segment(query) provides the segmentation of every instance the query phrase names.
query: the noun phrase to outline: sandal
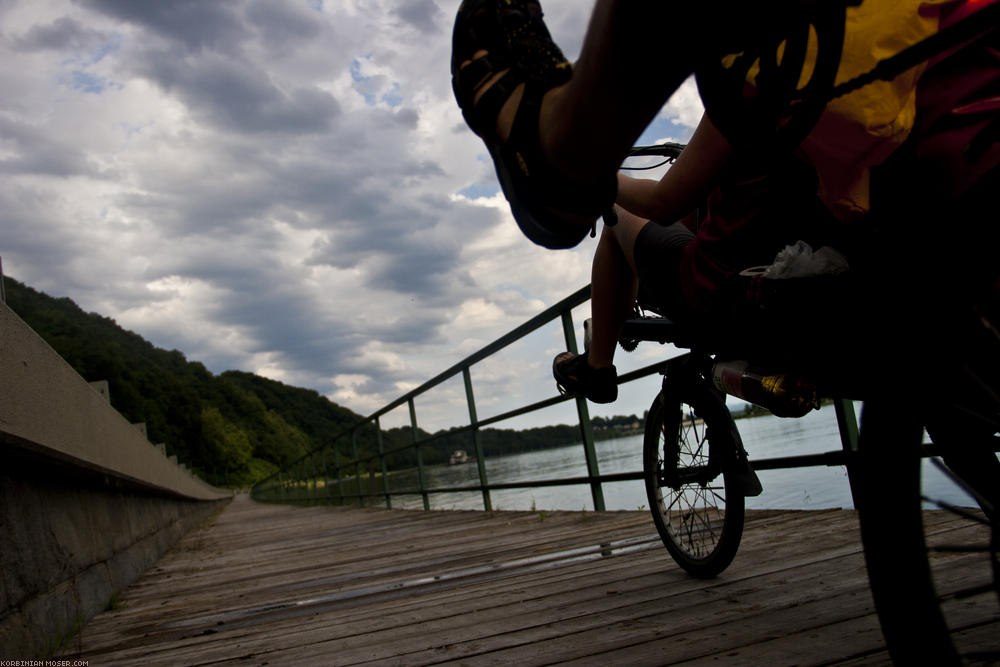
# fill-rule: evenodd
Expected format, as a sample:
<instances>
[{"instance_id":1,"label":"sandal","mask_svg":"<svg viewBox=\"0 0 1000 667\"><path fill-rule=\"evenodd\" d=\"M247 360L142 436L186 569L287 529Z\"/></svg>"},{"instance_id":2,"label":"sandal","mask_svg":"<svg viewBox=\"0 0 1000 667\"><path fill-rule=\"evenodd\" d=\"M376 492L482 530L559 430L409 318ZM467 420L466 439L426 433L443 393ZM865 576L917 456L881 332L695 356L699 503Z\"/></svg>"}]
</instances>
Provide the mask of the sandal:
<instances>
[{"instance_id":1,"label":"sandal","mask_svg":"<svg viewBox=\"0 0 1000 667\"><path fill-rule=\"evenodd\" d=\"M546 92L569 81L572 75L572 66L554 43L542 19L542 10L537 0L464 0L458 12L454 28L451 66L453 91L467 123L485 142L492 158L504 194L523 233L536 244L553 249L574 247L592 229L591 225L566 221L559 213L596 219L612 208L617 193L617 177L613 175L604 186L598 187L571 180L550 166L541 150L538 126L542 98ZM503 105L520 84L526 84L507 141L502 144L495 130L497 117ZM486 90L477 102L476 95L486 81L500 72L506 72ZM487 50L487 55L473 59L478 50Z\"/></svg>"},{"instance_id":2,"label":"sandal","mask_svg":"<svg viewBox=\"0 0 1000 667\"><path fill-rule=\"evenodd\" d=\"M566 395L572 395L583 396L595 403L611 403L615 401L618 393L617 374L615 366L597 369L592 368L587 361L586 355L579 355L564 351L553 360L553 374L560 392Z\"/></svg>"}]
</instances>

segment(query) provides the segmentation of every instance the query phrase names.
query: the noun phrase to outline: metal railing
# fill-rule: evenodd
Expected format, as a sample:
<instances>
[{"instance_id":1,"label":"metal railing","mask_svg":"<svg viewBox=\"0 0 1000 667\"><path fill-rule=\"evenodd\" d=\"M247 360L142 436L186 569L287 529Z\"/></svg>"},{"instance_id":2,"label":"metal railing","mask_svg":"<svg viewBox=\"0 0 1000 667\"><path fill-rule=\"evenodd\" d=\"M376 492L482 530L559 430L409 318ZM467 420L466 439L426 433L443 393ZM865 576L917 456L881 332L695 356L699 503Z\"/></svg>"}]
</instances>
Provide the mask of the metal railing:
<instances>
[{"instance_id":1,"label":"metal railing","mask_svg":"<svg viewBox=\"0 0 1000 667\"><path fill-rule=\"evenodd\" d=\"M595 511L605 510L603 485L608 483L643 480L643 471L600 474L586 398L559 395L480 420L477 413L470 368L556 319L561 320L567 351L578 352L571 311L591 298L588 285L416 388L383 407L253 487L252 495L255 500L282 503L382 504L391 509L393 496L420 495L425 509L430 509L430 495L453 493L482 493L483 509L492 511L491 491L567 485L589 485ZM580 437L587 470L586 476L497 483L489 483L480 432L482 428L571 400L576 404ZM444 487L428 487L422 450L436 440L470 432L478 476L478 483ZM468 425L421 437L414 399L460 374L463 380L470 421ZM835 406L845 451L753 461L757 470L798 467L844 465L848 451L855 451L858 431L853 405L850 401L837 401ZM381 418L391 411L404 405L408 407L411 436L409 444L391 449L385 447ZM416 487L392 488L388 459L410 452L416 471ZM665 360L618 376L620 385L658 373L667 364ZM358 437L374 440L374 451L366 456L359 456ZM351 455L345 456L342 450L347 448Z\"/></svg>"}]
</instances>

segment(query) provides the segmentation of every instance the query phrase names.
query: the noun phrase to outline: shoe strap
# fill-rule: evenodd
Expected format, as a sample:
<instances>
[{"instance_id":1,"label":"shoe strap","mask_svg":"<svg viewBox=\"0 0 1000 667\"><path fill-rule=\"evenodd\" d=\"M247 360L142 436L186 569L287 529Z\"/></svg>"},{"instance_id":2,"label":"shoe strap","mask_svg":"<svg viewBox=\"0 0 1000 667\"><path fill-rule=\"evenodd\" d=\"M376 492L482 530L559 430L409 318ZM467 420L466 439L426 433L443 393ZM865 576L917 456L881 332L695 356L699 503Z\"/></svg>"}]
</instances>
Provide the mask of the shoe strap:
<instances>
[{"instance_id":1,"label":"shoe strap","mask_svg":"<svg viewBox=\"0 0 1000 667\"><path fill-rule=\"evenodd\" d=\"M553 73L553 79L532 78L526 81L525 90L517 111L509 138L502 149L512 154L511 168L515 165L537 185L534 194L535 201L553 203L559 208L575 214L599 216L604 213L615 200L617 191L617 176L613 175L599 187L586 187L551 167L541 148L538 126L542 96L553 86L552 81L568 80L572 72L566 69L565 74ZM567 224L567 229L577 229L578 225Z\"/></svg>"},{"instance_id":2,"label":"shoe strap","mask_svg":"<svg viewBox=\"0 0 1000 667\"><path fill-rule=\"evenodd\" d=\"M511 69L488 88L474 105L463 109L463 114L467 122L476 132L485 137L490 137L496 134L496 121L502 107L520 84L524 82L524 78L519 70Z\"/></svg>"}]
</instances>

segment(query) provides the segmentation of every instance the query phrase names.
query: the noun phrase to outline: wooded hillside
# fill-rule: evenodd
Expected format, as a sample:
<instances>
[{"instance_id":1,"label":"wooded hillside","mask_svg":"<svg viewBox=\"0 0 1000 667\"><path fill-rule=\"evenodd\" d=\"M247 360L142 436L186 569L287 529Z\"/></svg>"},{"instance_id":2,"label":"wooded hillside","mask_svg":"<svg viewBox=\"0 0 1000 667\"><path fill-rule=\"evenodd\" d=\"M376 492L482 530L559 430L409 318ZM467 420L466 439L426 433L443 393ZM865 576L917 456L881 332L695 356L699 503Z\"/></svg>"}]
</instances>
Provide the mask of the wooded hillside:
<instances>
[{"instance_id":1,"label":"wooded hillside","mask_svg":"<svg viewBox=\"0 0 1000 667\"><path fill-rule=\"evenodd\" d=\"M150 442L161 443L207 482L221 486L247 486L323 445L364 418L334 403L313 390L294 387L246 372L228 371L215 376L199 361L189 361L181 351L160 349L106 317L83 311L69 298L53 298L5 276L7 305L46 341L87 381L108 380L112 405L131 422L145 422ZM579 427L562 425L525 430L485 429L480 434L486 455L494 456L568 444L580 440ZM473 450L471 433L444 433L421 449L425 464L445 463L455 449ZM632 416L593 420L598 435L612 436L618 427L631 427L642 419ZM383 431L383 446L387 452L412 442L411 428L396 428ZM361 431L356 442L362 458L378 450L373 427ZM393 466L406 465L416 460L411 450L391 456ZM353 448L349 439L339 447L342 457L351 458ZM432 435L420 430L421 439Z\"/></svg>"}]
</instances>

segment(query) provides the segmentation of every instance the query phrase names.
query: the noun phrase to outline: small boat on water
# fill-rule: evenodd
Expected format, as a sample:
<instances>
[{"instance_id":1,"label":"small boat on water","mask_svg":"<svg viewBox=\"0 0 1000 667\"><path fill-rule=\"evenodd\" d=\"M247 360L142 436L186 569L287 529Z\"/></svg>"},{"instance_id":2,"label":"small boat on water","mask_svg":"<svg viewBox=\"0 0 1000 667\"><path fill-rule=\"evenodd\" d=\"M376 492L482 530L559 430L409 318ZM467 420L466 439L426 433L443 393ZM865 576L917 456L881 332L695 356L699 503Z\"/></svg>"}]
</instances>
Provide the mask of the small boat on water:
<instances>
[{"instance_id":1,"label":"small boat on water","mask_svg":"<svg viewBox=\"0 0 1000 667\"><path fill-rule=\"evenodd\" d=\"M449 465L455 465L467 463L470 461L470 458L465 450L455 450L452 454L449 460Z\"/></svg>"}]
</instances>

